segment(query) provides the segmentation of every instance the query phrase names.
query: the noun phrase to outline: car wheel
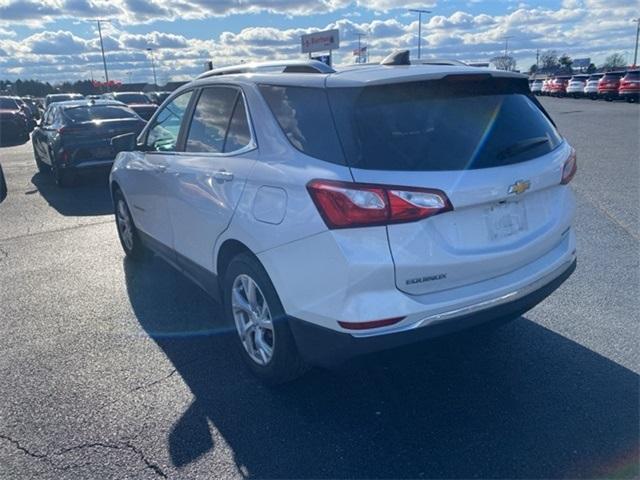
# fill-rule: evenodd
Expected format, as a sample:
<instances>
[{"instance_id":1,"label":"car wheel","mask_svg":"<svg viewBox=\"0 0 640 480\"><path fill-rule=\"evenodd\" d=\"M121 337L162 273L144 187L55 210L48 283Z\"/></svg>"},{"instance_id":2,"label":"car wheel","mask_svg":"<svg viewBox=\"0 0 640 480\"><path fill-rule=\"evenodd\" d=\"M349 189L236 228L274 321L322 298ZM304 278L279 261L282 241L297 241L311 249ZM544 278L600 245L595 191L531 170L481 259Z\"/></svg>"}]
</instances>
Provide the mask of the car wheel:
<instances>
[{"instance_id":1,"label":"car wheel","mask_svg":"<svg viewBox=\"0 0 640 480\"><path fill-rule=\"evenodd\" d=\"M138 260L144 257L145 248L142 243L132 217L128 206L121 191L117 189L114 193L115 214L117 230L119 239L126 256L134 260Z\"/></svg>"},{"instance_id":2,"label":"car wheel","mask_svg":"<svg viewBox=\"0 0 640 480\"><path fill-rule=\"evenodd\" d=\"M262 381L269 384L278 384L288 382L302 375L309 368L300 356L283 308L273 285L264 269L256 259L248 254L240 254L232 259L224 274L223 286L225 310L226 316L235 327L240 354L251 371Z\"/></svg>"},{"instance_id":3,"label":"car wheel","mask_svg":"<svg viewBox=\"0 0 640 480\"><path fill-rule=\"evenodd\" d=\"M71 172L65 171L59 168L54 159L52 163L51 169L56 185L61 188L67 188L73 186L75 183L75 175Z\"/></svg>"},{"instance_id":4,"label":"car wheel","mask_svg":"<svg viewBox=\"0 0 640 480\"><path fill-rule=\"evenodd\" d=\"M50 171L50 169L49 165L48 165L42 161L34 145L33 148L35 161L37 168L40 173L46 173Z\"/></svg>"}]
</instances>

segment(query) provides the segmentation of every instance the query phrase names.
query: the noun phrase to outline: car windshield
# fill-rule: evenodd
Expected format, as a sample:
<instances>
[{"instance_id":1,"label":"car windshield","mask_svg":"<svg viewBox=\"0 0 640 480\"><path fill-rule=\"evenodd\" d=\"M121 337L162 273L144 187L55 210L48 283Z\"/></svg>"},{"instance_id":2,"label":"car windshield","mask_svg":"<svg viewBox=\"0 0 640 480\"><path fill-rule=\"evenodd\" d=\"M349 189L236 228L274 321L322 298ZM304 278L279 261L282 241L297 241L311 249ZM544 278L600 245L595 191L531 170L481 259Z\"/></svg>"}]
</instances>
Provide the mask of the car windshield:
<instances>
[{"instance_id":1,"label":"car windshield","mask_svg":"<svg viewBox=\"0 0 640 480\"><path fill-rule=\"evenodd\" d=\"M64 115L73 122L84 122L98 120L126 119L139 118L137 114L127 107L115 105L95 105L97 106L85 107L78 107L68 108L64 110Z\"/></svg>"},{"instance_id":2,"label":"car windshield","mask_svg":"<svg viewBox=\"0 0 640 480\"><path fill-rule=\"evenodd\" d=\"M636 80L640 79L640 71L635 71L633 72L628 72L625 77L626 80Z\"/></svg>"},{"instance_id":3,"label":"car windshield","mask_svg":"<svg viewBox=\"0 0 640 480\"><path fill-rule=\"evenodd\" d=\"M7 110L17 110L18 106L15 100L10 98L2 97L4 98L0 98L0 109Z\"/></svg>"},{"instance_id":4,"label":"car windshield","mask_svg":"<svg viewBox=\"0 0 640 480\"><path fill-rule=\"evenodd\" d=\"M604 75L603 79L606 80L618 80L625 74L621 73L608 73Z\"/></svg>"},{"instance_id":5,"label":"car windshield","mask_svg":"<svg viewBox=\"0 0 640 480\"><path fill-rule=\"evenodd\" d=\"M123 102L127 104L147 104L151 103L149 99L144 94L140 93L122 93L115 95L116 100Z\"/></svg>"}]
</instances>

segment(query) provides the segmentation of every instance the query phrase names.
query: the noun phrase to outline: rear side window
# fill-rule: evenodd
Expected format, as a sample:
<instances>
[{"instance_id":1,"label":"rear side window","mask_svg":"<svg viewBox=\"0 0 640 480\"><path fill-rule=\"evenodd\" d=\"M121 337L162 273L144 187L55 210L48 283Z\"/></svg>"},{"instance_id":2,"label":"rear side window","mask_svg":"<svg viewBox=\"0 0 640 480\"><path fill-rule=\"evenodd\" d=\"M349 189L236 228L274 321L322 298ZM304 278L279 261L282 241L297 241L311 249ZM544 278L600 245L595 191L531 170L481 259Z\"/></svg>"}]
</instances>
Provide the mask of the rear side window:
<instances>
[{"instance_id":1,"label":"rear side window","mask_svg":"<svg viewBox=\"0 0 640 480\"><path fill-rule=\"evenodd\" d=\"M261 85L259 89L284 133L294 147L307 155L332 163L345 164L344 157L336 133L325 89L302 87Z\"/></svg>"},{"instance_id":2,"label":"rear side window","mask_svg":"<svg viewBox=\"0 0 640 480\"><path fill-rule=\"evenodd\" d=\"M328 89L337 129L350 167L365 169L419 171L460 170L486 168L522 162L550 152L561 143L561 138L553 125L529 93L526 82L487 78L475 80L466 78L456 81L438 80L356 88Z\"/></svg>"},{"instance_id":3,"label":"rear side window","mask_svg":"<svg viewBox=\"0 0 640 480\"><path fill-rule=\"evenodd\" d=\"M185 151L192 152L223 153L226 133L239 92L235 88L219 87L212 87L203 89L196 105L187 137Z\"/></svg>"}]
</instances>

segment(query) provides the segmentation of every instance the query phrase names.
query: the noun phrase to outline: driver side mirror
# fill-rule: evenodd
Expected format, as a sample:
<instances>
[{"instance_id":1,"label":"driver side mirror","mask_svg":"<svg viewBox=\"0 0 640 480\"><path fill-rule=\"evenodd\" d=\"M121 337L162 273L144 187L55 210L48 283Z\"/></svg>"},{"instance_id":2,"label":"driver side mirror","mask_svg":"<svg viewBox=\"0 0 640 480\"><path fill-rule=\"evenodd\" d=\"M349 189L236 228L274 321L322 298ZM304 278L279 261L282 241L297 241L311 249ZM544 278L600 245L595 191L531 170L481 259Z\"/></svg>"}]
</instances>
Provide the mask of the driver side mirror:
<instances>
[{"instance_id":1,"label":"driver side mirror","mask_svg":"<svg viewBox=\"0 0 640 480\"><path fill-rule=\"evenodd\" d=\"M137 146L136 142L137 134L135 133L127 133L120 135L116 136L111 139L110 143L115 152L118 153L124 151L132 151L137 150Z\"/></svg>"}]
</instances>

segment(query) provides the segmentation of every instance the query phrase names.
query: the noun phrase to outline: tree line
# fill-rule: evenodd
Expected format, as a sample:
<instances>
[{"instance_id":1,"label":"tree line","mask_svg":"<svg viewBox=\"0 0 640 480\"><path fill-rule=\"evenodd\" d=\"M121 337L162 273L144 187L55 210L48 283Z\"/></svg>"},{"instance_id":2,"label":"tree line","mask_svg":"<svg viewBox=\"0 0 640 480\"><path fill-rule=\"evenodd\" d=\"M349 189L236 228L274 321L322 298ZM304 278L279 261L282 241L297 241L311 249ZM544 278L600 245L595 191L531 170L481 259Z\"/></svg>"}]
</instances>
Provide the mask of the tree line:
<instances>
[{"instance_id":1,"label":"tree line","mask_svg":"<svg viewBox=\"0 0 640 480\"><path fill-rule=\"evenodd\" d=\"M12 95L42 97L54 93L79 93L84 95L99 94L105 92L104 88L101 84L87 80L80 80L73 82L67 82L54 86L47 82L43 82L36 80L25 80L19 79L12 82L7 80L0 80L0 92L5 92Z\"/></svg>"},{"instance_id":2,"label":"tree line","mask_svg":"<svg viewBox=\"0 0 640 480\"><path fill-rule=\"evenodd\" d=\"M550 50L541 53L537 63L530 66L528 73L531 74L564 75L562 74L570 75L574 73L573 66L574 61L568 54L564 53L560 55L554 50ZM594 73L600 71L609 71L623 69L627 67L624 56L618 53L615 53L608 56L600 67L596 67L595 63L591 63L584 70L585 73ZM490 60L498 69L505 70L515 70L516 64L516 59L511 55L507 54L494 57Z\"/></svg>"}]
</instances>

